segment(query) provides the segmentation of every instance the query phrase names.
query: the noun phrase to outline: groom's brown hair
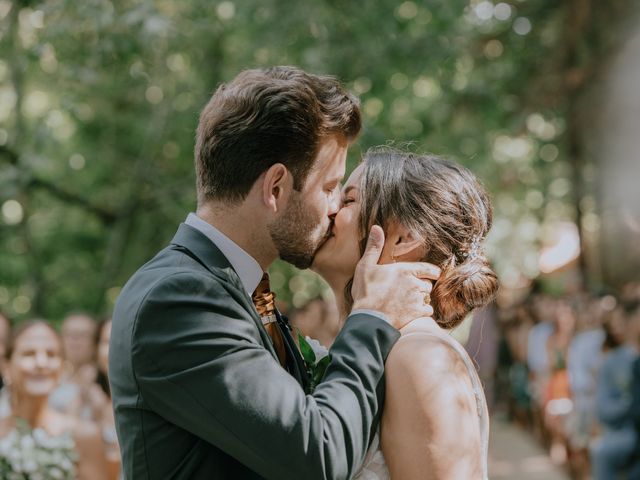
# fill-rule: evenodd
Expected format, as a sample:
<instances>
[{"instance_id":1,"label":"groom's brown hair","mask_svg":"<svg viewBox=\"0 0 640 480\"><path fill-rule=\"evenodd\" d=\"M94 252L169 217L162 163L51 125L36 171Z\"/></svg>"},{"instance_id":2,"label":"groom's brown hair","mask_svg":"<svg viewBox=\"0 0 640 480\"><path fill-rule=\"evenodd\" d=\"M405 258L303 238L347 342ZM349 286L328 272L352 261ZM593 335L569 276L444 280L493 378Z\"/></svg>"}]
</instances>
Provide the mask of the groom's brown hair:
<instances>
[{"instance_id":1,"label":"groom's brown hair","mask_svg":"<svg viewBox=\"0 0 640 480\"><path fill-rule=\"evenodd\" d=\"M344 89L334 77L309 74L295 67L281 66L267 69L244 70L230 82L219 87L201 113L196 138L195 153L198 199L199 204L209 200L240 201L244 199L259 176L275 163L283 163L292 174L296 191L301 189L313 164L321 141L329 135L338 135L352 142L361 130L361 119L358 100Z\"/></svg>"}]
</instances>

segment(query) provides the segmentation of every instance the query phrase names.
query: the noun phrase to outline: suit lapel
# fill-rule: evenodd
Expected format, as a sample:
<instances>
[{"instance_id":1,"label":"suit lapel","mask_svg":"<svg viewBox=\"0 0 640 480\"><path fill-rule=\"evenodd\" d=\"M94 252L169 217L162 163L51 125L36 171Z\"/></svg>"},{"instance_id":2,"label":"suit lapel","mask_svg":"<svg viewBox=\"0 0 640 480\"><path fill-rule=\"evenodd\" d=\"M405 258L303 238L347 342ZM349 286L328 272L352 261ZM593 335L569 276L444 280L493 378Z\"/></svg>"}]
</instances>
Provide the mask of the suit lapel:
<instances>
[{"instance_id":1,"label":"suit lapel","mask_svg":"<svg viewBox=\"0 0 640 480\"><path fill-rule=\"evenodd\" d=\"M266 331L251 299L245 290L238 275L227 259L212 241L199 231L191 226L181 223L171 243L171 244L193 258L214 275L220 279L220 273L224 273L224 281L234 287L237 291L233 298L240 303L249 314L257 327L264 347L270 352L277 362L278 358L269 336Z\"/></svg>"},{"instance_id":2,"label":"suit lapel","mask_svg":"<svg viewBox=\"0 0 640 480\"><path fill-rule=\"evenodd\" d=\"M285 347L287 354L287 365L289 372L299 383L305 392L309 393L309 386L310 382L306 366L293 336L295 334L290 331L288 320L276 309L276 317L284 339Z\"/></svg>"}]
</instances>

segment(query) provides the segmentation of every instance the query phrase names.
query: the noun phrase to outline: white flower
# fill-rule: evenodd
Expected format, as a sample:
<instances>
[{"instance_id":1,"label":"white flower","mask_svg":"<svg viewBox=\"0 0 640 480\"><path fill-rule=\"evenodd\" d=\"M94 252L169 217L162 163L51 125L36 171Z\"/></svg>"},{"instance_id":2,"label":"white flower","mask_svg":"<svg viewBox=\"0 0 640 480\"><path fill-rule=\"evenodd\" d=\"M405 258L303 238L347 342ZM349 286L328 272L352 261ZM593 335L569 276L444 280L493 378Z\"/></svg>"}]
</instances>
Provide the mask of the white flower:
<instances>
[{"instance_id":1,"label":"white flower","mask_svg":"<svg viewBox=\"0 0 640 480\"><path fill-rule=\"evenodd\" d=\"M320 361L323 358L329 355L329 350L321 344L319 341L308 336L305 336L305 339L314 352L316 359L316 363Z\"/></svg>"},{"instance_id":2,"label":"white flower","mask_svg":"<svg viewBox=\"0 0 640 480\"><path fill-rule=\"evenodd\" d=\"M48 443L49 438L47 434L44 429L40 428L35 428L32 433L33 438L37 445L46 447Z\"/></svg>"},{"instance_id":3,"label":"white flower","mask_svg":"<svg viewBox=\"0 0 640 480\"><path fill-rule=\"evenodd\" d=\"M22 457L21 452L18 447L17 449L14 445L14 449L8 452L7 456L8 460L12 463L20 463Z\"/></svg>"},{"instance_id":4,"label":"white flower","mask_svg":"<svg viewBox=\"0 0 640 480\"><path fill-rule=\"evenodd\" d=\"M57 467L53 467L50 471L51 477L57 480L65 478L64 477L64 472L58 468Z\"/></svg>"},{"instance_id":5,"label":"white flower","mask_svg":"<svg viewBox=\"0 0 640 480\"><path fill-rule=\"evenodd\" d=\"M32 473L36 472L38 468L38 464L32 459L25 459L22 466L25 473Z\"/></svg>"},{"instance_id":6,"label":"white flower","mask_svg":"<svg viewBox=\"0 0 640 480\"><path fill-rule=\"evenodd\" d=\"M20 446L22 450L30 450L34 448L35 444L34 438L29 435L26 435L21 438Z\"/></svg>"},{"instance_id":7,"label":"white flower","mask_svg":"<svg viewBox=\"0 0 640 480\"><path fill-rule=\"evenodd\" d=\"M73 471L74 465L69 459L65 457L65 458L62 459L59 465L63 470L68 471Z\"/></svg>"}]
</instances>

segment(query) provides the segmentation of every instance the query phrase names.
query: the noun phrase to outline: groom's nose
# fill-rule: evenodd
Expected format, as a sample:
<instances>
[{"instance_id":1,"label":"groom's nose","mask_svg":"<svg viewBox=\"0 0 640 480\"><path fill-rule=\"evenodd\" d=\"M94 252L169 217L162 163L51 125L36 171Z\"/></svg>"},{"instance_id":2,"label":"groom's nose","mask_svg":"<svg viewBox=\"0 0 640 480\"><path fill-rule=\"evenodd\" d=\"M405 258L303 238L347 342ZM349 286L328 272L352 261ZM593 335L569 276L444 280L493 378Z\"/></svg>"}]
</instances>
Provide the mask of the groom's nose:
<instances>
[{"instance_id":1,"label":"groom's nose","mask_svg":"<svg viewBox=\"0 0 640 480\"><path fill-rule=\"evenodd\" d=\"M330 200L329 198L328 216L333 219L339 210L340 208L340 189L335 189L331 195Z\"/></svg>"}]
</instances>

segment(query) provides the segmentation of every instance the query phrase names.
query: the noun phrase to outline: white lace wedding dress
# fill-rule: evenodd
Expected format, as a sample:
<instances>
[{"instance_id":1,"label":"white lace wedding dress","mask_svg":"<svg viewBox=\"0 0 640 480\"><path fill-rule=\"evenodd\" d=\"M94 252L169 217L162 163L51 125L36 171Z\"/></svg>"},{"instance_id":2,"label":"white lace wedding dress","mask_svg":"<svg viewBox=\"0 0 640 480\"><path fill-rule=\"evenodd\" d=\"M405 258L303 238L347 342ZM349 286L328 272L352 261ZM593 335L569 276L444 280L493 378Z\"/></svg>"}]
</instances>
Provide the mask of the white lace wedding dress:
<instances>
[{"instance_id":1,"label":"white lace wedding dress","mask_svg":"<svg viewBox=\"0 0 640 480\"><path fill-rule=\"evenodd\" d=\"M478 480L488 480L487 462L488 458L489 424L484 393L475 367L467 353L455 340L447 335L438 335L426 332L415 332L404 335L430 335L435 336L441 339L456 351L462 358L466 366L471 379L477 405L478 418L480 423L482 463L483 478ZM380 445L379 431L375 436L365 458L362 468L353 478L355 480L390 480L390 474L385 461Z\"/></svg>"}]
</instances>

